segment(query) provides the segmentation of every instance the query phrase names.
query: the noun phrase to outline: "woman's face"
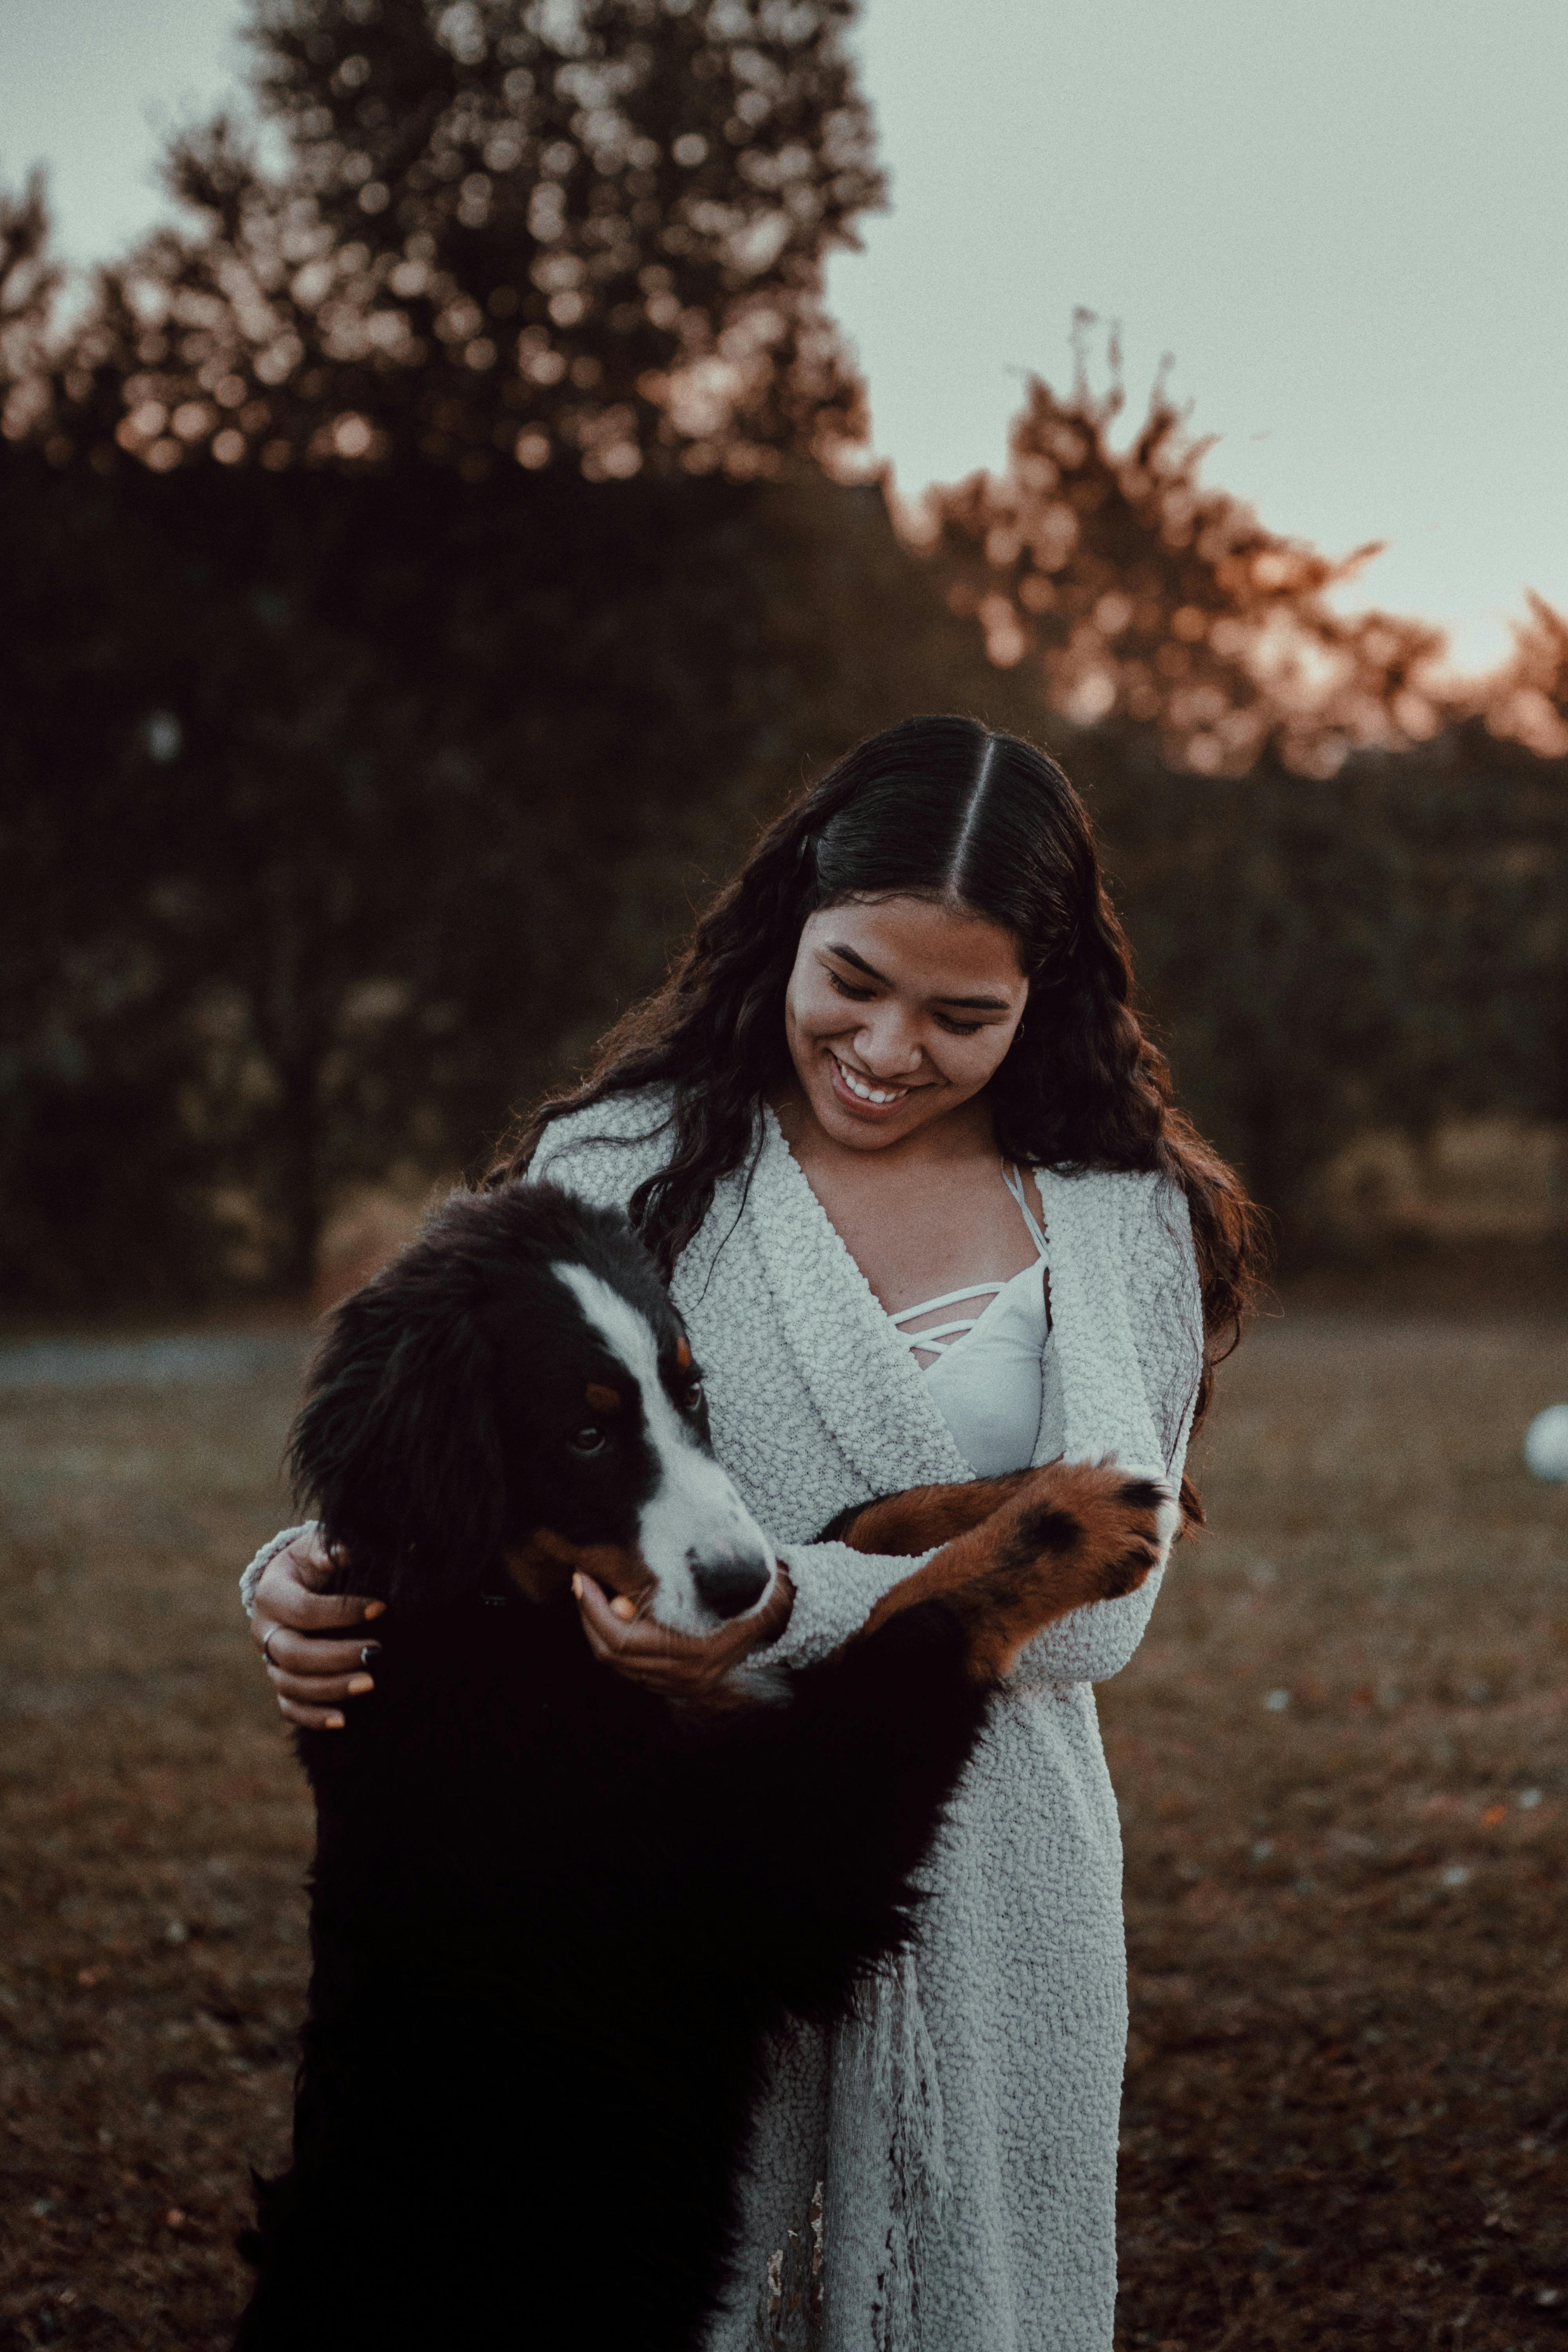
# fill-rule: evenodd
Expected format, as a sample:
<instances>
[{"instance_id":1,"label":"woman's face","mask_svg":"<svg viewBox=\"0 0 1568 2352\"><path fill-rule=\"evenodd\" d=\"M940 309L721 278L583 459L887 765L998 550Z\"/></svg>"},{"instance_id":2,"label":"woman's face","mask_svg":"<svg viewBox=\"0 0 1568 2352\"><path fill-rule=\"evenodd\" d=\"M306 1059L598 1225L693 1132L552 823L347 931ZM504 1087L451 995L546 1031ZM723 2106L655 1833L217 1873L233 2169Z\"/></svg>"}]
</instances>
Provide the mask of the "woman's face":
<instances>
[{"instance_id":1,"label":"woman's face","mask_svg":"<svg viewBox=\"0 0 1568 2352\"><path fill-rule=\"evenodd\" d=\"M877 1150L899 1139L979 1095L1007 1053L1024 1010L1028 990L1012 934L984 919L922 899L897 897L842 905L810 916L803 929L785 999L786 1036L794 1066L815 1118L828 1137L851 1150Z\"/></svg>"}]
</instances>

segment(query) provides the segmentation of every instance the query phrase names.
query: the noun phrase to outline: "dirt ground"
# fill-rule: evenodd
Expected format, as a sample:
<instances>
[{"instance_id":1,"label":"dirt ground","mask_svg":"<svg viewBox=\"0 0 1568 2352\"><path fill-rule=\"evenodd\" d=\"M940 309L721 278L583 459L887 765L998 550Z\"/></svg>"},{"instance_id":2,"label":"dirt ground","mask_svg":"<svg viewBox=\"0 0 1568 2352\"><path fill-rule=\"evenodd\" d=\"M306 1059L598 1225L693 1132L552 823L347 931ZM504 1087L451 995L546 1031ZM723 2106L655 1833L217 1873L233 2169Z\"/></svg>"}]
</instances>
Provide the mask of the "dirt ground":
<instances>
[{"instance_id":1,"label":"dirt ground","mask_svg":"<svg viewBox=\"0 0 1568 2352\"><path fill-rule=\"evenodd\" d=\"M1231 1370L1197 1467L1213 1529L1180 1556L1139 1659L1100 1696L1126 1826L1133 2024L1122 2157L1122 2352L1356 2346L1527 2352L1568 2341L1566 1855L1568 1852L1568 1490L1532 1484L1519 1459L1530 1414L1568 1395L1568 1304L1516 1283L1435 1302L1419 1286L1317 1285L1257 1333ZM297 1773L237 1618L234 1576L283 1507L274 1475L292 1383L278 1362L204 1385L0 1391L0 1589L4 1608L4 1856L0 1881L0 2347L222 2347L243 2287L231 2246L252 2165L282 2156L302 1977L307 1811Z\"/></svg>"}]
</instances>

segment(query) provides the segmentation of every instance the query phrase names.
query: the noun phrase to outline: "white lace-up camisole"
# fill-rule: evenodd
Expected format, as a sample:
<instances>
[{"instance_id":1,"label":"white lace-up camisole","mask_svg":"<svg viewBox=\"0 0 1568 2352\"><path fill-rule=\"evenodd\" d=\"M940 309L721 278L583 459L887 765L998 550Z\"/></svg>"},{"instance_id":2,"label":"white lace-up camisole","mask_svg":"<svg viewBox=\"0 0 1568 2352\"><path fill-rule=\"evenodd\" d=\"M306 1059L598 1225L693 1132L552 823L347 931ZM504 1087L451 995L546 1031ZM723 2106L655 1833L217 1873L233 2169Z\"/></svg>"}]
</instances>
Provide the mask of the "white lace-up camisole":
<instances>
[{"instance_id":1,"label":"white lace-up camisole","mask_svg":"<svg viewBox=\"0 0 1568 2352\"><path fill-rule=\"evenodd\" d=\"M1029 1204L1020 1171L1004 1166L1002 1175L1020 1209L1038 1254L1035 1262L1009 1280L974 1283L889 1316L893 1328L924 1373L933 1399L976 1476L993 1476L1024 1466L1033 1458L1044 1427L1058 1432L1063 1423L1059 1381L1049 1333L1046 1236Z\"/></svg>"}]
</instances>

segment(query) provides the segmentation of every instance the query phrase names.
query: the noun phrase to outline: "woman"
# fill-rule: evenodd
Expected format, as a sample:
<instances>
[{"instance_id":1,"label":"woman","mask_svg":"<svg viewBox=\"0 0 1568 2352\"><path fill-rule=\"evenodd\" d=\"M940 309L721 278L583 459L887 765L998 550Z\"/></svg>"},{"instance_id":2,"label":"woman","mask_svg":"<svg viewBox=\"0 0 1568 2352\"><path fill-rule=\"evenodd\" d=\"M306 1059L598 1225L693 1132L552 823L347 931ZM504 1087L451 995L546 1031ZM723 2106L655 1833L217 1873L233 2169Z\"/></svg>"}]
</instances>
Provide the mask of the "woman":
<instances>
[{"instance_id":1,"label":"woman","mask_svg":"<svg viewBox=\"0 0 1568 2352\"><path fill-rule=\"evenodd\" d=\"M627 1209L666 1271L707 1373L716 1451L780 1550L795 1588L787 1619L685 1642L621 1620L590 1582L580 1596L586 1637L607 1666L674 1690L699 1690L732 1668L749 1639L786 1661L814 1659L845 1641L910 1565L810 1540L843 1507L885 1491L1102 1453L1178 1476L1222 1336L1234 1334L1253 1268L1255 1226L1236 1182L1172 1107L1166 1069L1131 1014L1127 949L1102 887L1087 816L1059 768L1030 745L960 719L913 719L863 744L770 829L665 989L620 1024L584 1086L538 1112L501 1173L528 1168ZM830 2352L1108 2352L1113 2326L1115 2156L1126 2014L1117 1814L1099 1738L1091 1685L1126 1664L1146 1624L1158 1580L1053 1627L1025 1655L933 1857L918 1951L831 2049L804 2032L780 2050L743 2190L747 2246L732 2309L713 2347L822 2344ZM253 1623L287 1717L341 1724L342 1702L370 1687L374 1644L302 1637L359 1625L361 1604L317 1591L326 1567L306 1530L259 1555ZM758 1822L777 1851L779 1904L813 1862L810 1821Z\"/></svg>"}]
</instances>

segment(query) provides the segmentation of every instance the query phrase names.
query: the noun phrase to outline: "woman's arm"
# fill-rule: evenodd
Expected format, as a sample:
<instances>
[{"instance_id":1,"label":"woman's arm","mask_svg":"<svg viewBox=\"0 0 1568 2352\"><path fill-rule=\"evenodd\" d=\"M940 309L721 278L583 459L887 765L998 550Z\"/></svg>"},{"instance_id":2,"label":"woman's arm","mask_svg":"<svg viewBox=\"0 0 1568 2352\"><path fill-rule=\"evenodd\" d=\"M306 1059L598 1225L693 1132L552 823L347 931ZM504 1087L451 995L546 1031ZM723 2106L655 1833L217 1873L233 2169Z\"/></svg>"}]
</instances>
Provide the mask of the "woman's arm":
<instances>
[{"instance_id":1,"label":"woman's arm","mask_svg":"<svg viewBox=\"0 0 1568 2352\"><path fill-rule=\"evenodd\" d=\"M1154 1469L1180 1486L1203 1361L1202 1307L1185 1198L1174 1185L1162 1181L1128 1187L1122 1208L1121 1254L1136 1363L1159 1457L1149 1463L1123 1463L1126 1469ZM1142 1639L1165 1571L1160 1570L1129 1596L1076 1612L1043 1633L1020 1658L1016 1678L1021 1686L1108 1681L1128 1664Z\"/></svg>"}]
</instances>

